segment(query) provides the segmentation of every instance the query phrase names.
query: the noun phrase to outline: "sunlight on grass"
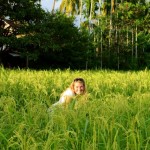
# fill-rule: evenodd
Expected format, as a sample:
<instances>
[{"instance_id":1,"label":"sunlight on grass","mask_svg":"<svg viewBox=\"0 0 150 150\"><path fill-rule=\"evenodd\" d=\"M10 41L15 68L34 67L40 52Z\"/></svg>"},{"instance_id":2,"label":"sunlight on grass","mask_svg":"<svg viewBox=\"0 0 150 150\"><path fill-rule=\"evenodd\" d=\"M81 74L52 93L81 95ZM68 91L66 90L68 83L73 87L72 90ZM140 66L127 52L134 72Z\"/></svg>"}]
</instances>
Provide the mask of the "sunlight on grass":
<instances>
[{"instance_id":1,"label":"sunlight on grass","mask_svg":"<svg viewBox=\"0 0 150 150\"><path fill-rule=\"evenodd\" d=\"M40 71L30 70L8 70L0 67L0 145L0 149L14 149L23 150L27 149L40 150L70 149L79 150L120 150L127 149L136 150L140 149L148 150L150 146L150 92L150 72L147 70L136 72L122 72L102 70L100 71L72 71L68 69L63 71L59 70ZM69 109L57 108L52 112L47 111L50 106L59 99L60 94L67 88L75 77L83 77L87 83L88 99L88 103L84 105L79 102L75 110L74 105L70 105ZM75 99L75 100L80 102L80 99Z\"/></svg>"}]
</instances>

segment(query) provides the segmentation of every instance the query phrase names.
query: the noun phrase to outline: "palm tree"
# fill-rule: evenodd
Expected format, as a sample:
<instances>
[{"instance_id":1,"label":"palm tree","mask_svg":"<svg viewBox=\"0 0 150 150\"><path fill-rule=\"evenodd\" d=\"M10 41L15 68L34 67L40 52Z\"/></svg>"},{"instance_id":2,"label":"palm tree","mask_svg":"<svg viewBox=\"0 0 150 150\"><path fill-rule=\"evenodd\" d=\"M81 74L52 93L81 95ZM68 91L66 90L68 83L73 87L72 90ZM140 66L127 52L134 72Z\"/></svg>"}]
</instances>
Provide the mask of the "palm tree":
<instances>
[{"instance_id":1,"label":"palm tree","mask_svg":"<svg viewBox=\"0 0 150 150\"><path fill-rule=\"evenodd\" d=\"M62 0L61 4L60 5L60 11L66 13L68 15L74 15L78 13L79 7L79 0Z\"/></svg>"},{"instance_id":2,"label":"palm tree","mask_svg":"<svg viewBox=\"0 0 150 150\"><path fill-rule=\"evenodd\" d=\"M79 6L80 10L80 26L82 22L82 15L83 11L82 13L83 9L83 0L80 0Z\"/></svg>"}]
</instances>

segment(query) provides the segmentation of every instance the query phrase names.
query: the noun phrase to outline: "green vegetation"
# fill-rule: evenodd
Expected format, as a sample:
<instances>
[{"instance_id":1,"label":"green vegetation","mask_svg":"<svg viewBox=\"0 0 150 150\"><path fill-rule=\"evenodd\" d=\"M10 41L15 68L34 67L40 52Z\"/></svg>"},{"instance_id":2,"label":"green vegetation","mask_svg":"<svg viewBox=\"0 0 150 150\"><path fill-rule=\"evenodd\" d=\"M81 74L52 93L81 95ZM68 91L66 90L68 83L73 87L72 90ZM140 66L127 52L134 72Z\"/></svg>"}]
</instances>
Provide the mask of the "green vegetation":
<instances>
[{"instance_id":1,"label":"green vegetation","mask_svg":"<svg viewBox=\"0 0 150 150\"><path fill-rule=\"evenodd\" d=\"M54 69L58 68L63 69L69 68L77 70L82 69L93 69L97 68L104 69L127 70L138 70L146 68L150 68L150 29L150 3L146 0L115 0L106 1L102 0L84 0L86 1L78 0L60 0L61 4L59 10L52 9L52 12L43 10L39 0L1 0L0 13L0 66L15 68L46 69ZM54 5L54 9L56 0L52 0Z\"/></svg>"},{"instance_id":2,"label":"green vegetation","mask_svg":"<svg viewBox=\"0 0 150 150\"><path fill-rule=\"evenodd\" d=\"M137 72L120 72L104 70L102 71L72 71L68 69L63 71L59 70L40 71L30 70L7 70L3 68L0 68L0 149L3 150L9 149L14 150L60 150L71 150L69 149L78 150L122 150L126 149L137 150L148 150L150 146L150 90L150 71L146 70ZM86 105L78 107L76 110L71 107L67 109L58 108L53 112L48 112L47 109L56 101L58 101L60 93L67 87L74 78L82 75L86 82L89 95L89 101Z\"/></svg>"}]
</instances>

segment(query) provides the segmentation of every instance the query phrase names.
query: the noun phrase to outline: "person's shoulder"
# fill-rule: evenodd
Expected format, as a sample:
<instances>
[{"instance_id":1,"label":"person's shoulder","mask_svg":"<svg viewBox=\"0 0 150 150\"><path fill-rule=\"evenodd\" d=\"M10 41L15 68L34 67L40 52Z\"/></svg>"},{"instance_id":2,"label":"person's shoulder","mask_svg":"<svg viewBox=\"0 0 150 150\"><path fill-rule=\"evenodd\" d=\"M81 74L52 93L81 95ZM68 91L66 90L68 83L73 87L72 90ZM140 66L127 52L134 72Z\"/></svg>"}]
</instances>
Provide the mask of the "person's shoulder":
<instances>
[{"instance_id":1,"label":"person's shoulder","mask_svg":"<svg viewBox=\"0 0 150 150\"><path fill-rule=\"evenodd\" d=\"M63 95L74 96L75 95L73 91L72 92L71 88L67 88L63 93Z\"/></svg>"}]
</instances>

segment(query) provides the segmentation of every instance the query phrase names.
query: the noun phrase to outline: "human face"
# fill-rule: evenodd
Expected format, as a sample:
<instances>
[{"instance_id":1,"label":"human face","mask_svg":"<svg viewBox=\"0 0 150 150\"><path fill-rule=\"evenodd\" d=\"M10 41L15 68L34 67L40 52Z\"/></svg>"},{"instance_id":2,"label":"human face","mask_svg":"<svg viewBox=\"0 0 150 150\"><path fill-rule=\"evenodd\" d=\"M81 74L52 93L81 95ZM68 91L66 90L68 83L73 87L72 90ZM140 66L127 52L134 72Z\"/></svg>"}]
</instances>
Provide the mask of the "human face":
<instances>
[{"instance_id":1,"label":"human face","mask_svg":"<svg viewBox=\"0 0 150 150\"><path fill-rule=\"evenodd\" d=\"M74 82L74 90L75 94L80 95L84 93L85 88L83 83L81 82Z\"/></svg>"}]
</instances>

